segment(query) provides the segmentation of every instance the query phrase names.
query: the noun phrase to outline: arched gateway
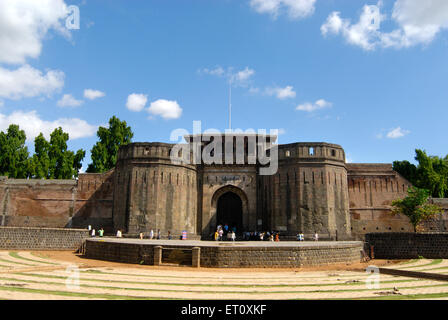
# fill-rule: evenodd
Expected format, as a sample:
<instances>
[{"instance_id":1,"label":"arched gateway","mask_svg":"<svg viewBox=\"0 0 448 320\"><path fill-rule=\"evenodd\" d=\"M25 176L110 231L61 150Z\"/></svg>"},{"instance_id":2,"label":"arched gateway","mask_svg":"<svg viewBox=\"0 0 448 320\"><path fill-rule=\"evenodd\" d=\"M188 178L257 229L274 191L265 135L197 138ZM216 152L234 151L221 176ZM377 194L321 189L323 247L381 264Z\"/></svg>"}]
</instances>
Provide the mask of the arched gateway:
<instances>
[{"instance_id":1,"label":"arched gateway","mask_svg":"<svg viewBox=\"0 0 448 320\"><path fill-rule=\"evenodd\" d=\"M212 214L216 214L216 224L226 225L227 223L230 228L236 227L237 233L242 232L247 227L248 205L247 197L243 190L237 187L229 185L217 190L212 197Z\"/></svg>"}]
</instances>

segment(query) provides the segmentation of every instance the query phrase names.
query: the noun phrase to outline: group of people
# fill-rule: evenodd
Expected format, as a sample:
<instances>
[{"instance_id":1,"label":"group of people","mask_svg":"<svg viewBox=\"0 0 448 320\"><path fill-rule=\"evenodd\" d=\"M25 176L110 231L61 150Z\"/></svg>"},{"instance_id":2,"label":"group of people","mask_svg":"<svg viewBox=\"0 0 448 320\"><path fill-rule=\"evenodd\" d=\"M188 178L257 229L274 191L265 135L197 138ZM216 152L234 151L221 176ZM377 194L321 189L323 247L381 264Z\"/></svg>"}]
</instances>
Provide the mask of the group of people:
<instances>
[{"instance_id":1,"label":"group of people","mask_svg":"<svg viewBox=\"0 0 448 320\"><path fill-rule=\"evenodd\" d=\"M279 236L279 232L271 231L264 232L260 232L254 231L256 232L244 232L243 235L243 240L246 241L276 241L276 242L280 241Z\"/></svg>"},{"instance_id":2,"label":"group of people","mask_svg":"<svg viewBox=\"0 0 448 320\"><path fill-rule=\"evenodd\" d=\"M96 237L96 231L97 230L93 229L89 224L88 229L90 233L91 237ZM99 237L103 237L104 235L104 229L102 228L101 227L98 231L98 235Z\"/></svg>"},{"instance_id":3,"label":"group of people","mask_svg":"<svg viewBox=\"0 0 448 320\"><path fill-rule=\"evenodd\" d=\"M97 233L99 237L103 237L104 235L104 229L102 228L98 229L98 231L97 231L89 225L88 227L91 237L97 237ZM158 229L156 234L152 228L149 233L148 239L151 240L155 239L160 240L161 238L161 231L162 230ZM116 237L118 238L122 238L123 236L121 229L117 230ZM172 240L172 236L170 231L168 231L167 238L168 240ZM140 233L140 236L139 234L140 239L144 239L145 237L144 233ZM183 239L184 235L180 235L180 239Z\"/></svg>"},{"instance_id":4,"label":"group of people","mask_svg":"<svg viewBox=\"0 0 448 320\"><path fill-rule=\"evenodd\" d=\"M229 241L235 241L236 239L236 227L230 228L226 223L224 226L220 225L218 225L216 230L214 234L214 240L217 241L222 241L225 239L227 239Z\"/></svg>"},{"instance_id":5,"label":"group of people","mask_svg":"<svg viewBox=\"0 0 448 320\"><path fill-rule=\"evenodd\" d=\"M301 232L297 234L297 241L305 241L305 238L303 233ZM320 240L319 239L319 235L316 231L313 237L313 240L316 241Z\"/></svg>"},{"instance_id":6,"label":"group of people","mask_svg":"<svg viewBox=\"0 0 448 320\"><path fill-rule=\"evenodd\" d=\"M149 233L148 239L151 240L155 240L153 239L159 240L162 238L160 229L157 230L157 233L154 233L154 231L152 228ZM186 240L186 233L184 230L183 232L180 236L180 240ZM167 238L168 240L172 240L173 238L170 230L167 233ZM144 233L140 233L140 239L144 239L145 238Z\"/></svg>"}]
</instances>

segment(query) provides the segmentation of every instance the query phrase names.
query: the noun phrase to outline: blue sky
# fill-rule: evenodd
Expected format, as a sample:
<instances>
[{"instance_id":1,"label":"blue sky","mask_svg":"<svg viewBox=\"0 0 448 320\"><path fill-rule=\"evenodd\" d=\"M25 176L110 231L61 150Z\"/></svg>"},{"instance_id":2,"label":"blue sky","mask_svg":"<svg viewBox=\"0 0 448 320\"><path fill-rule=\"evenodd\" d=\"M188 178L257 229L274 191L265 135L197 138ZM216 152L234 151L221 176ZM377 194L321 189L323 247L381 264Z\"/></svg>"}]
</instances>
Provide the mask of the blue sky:
<instances>
[{"instance_id":1,"label":"blue sky","mask_svg":"<svg viewBox=\"0 0 448 320\"><path fill-rule=\"evenodd\" d=\"M45 0L37 6L35 0L0 0L0 36L9 35L10 41L0 39L0 130L5 130L9 123L20 123L31 141L40 130L47 134L59 124L71 134L70 149L86 149L85 168L90 161L90 150L97 140L96 129L114 115L127 122L134 129L134 142L149 141L169 142L171 130L183 128L191 132L194 120L202 120L202 128L225 130L228 125L228 85L232 79L232 128L281 129L279 143L306 142L327 142L341 144L351 162L379 163L413 159L415 148L425 149L430 155L448 155L446 126L448 93L447 86L448 65L447 52L448 2L444 0L429 0L424 8L418 0L369 1L365 0L129 0L87 0L81 1ZM66 30L65 23L69 5L77 5L80 13L80 29ZM29 12L31 19L21 19L21 12ZM85 89L92 89L96 95L85 95Z\"/></svg>"}]
</instances>

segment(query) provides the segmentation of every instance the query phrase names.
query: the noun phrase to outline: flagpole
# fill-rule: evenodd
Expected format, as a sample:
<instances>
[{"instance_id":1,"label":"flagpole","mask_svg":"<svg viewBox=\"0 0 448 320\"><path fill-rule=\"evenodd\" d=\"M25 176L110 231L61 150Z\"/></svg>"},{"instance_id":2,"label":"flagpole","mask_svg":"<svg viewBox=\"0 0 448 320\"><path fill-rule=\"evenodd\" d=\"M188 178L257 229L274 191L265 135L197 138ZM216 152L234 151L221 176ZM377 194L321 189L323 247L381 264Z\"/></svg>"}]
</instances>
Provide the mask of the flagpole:
<instances>
[{"instance_id":1,"label":"flagpole","mask_svg":"<svg viewBox=\"0 0 448 320\"><path fill-rule=\"evenodd\" d=\"M232 128L231 120L232 108L232 101L231 103L232 95L232 83L230 79L229 82L229 130L233 129Z\"/></svg>"}]
</instances>

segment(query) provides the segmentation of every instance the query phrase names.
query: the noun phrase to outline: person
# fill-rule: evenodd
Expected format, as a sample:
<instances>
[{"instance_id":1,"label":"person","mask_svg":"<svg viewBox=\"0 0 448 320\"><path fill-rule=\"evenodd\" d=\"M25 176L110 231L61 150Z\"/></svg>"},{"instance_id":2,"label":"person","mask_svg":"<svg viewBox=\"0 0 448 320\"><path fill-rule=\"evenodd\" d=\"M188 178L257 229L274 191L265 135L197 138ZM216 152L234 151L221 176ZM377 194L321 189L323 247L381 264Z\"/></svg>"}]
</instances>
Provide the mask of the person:
<instances>
[{"instance_id":1,"label":"person","mask_svg":"<svg viewBox=\"0 0 448 320\"><path fill-rule=\"evenodd\" d=\"M232 232L228 232L227 235L227 240L230 241L232 236Z\"/></svg>"},{"instance_id":2,"label":"person","mask_svg":"<svg viewBox=\"0 0 448 320\"><path fill-rule=\"evenodd\" d=\"M95 229L92 229L91 236L94 237L95 237Z\"/></svg>"},{"instance_id":3,"label":"person","mask_svg":"<svg viewBox=\"0 0 448 320\"><path fill-rule=\"evenodd\" d=\"M102 228L97 232L99 233L99 237L103 237L104 233L104 229Z\"/></svg>"},{"instance_id":4,"label":"person","mask_svg":"<svg viewBox=\"0 0 448 320\"><path fill-rule=\"evenodd\" d=\"M153 229L150 230L149 239L152 240L154 236L154 232Z\"/></svg>"},{"instance_id":5,"label":"person","mask_svg":"<svg viewBox=\"0 0 448 320\"><path fill-rule=\"evenodd\" d=\"M140 239L143 239L144 238L144 234L141 232L139 236L140 236Z\"/></svg>"},{"instance_id":6,"label":"person","mask_svg":"<svg viewBox=\"0 0 448 320\"><path fill-rule=\"evenodd\" d=\"M172 240L172 236L170 231L168 231L168 240Z\"/></svg>"},{"instance_id":7,"label":"person","mask_svg":"<svg viewBox=\"0 0 448 320\"><path fill-rule=\"evenodd\" d=\"M269 241L273 242L274 240L274 236L272 233L269 238Z\"/></svg>"},{"instance_id":8,"label":"person","mask_svg":"<svg viewBox=\"0 0 448 320\"><path fill-rule=\"evenodd\" d=\"M229 228L228 224L225 224L224 226L224 230L225 234L227 234L229 230Z\"/></svg>"},{"instance_id":9,"label":"person","mask_svg":"<svg viewBox=\"0 0 448 320\"><path fill-rule=\"evenodd\" d=\"M219 233L217 229L214 234L214 240L217 241L219 240Z\"/></svg>"},{"instance_id":10,"label":"person","mask_svg":"<svg viewBox=\"0 0 448 320\"><path fill-rule=\"evenodd\" d=\"M222 241L223 239L223 230L221 229L220 228L218 232L219 238L218 236L219 241Z\"/></svg>"},{"instance_id":11,"label":"person","mask_svg":"<svg viewBox=\"0 0 448 320\"><path fill-rule=\"evenodd\" d=\"M279 239L279 233L276 233L275 237L275 241L277 242L281 241Z\"/></svg>"},{"instance_id":12,"label":"person","mask_svg":"<svg viewBox=\"0 0 448 320\"><path fill-rule=\"evenodd\" d=\"M122 236L122 234L121 230L117 230L117 232L116 236L119 238L123 237Z\"/></svg>"},{"instance_id":13,"label":"person","mask_svg":"<svg viewBox=\"0 0 448 320\"><path fill-rule=\"evenodd\" d=\"M157 234L157 239L160 240L161 238L161 234L160 229L158 229Z\"/></svg>"},{"instance_id":14,"label":"person","mask_svg":"<svg viewBox=\"0 0 448 320\"><path fill-rule=\"evenodd\" d=\"M264 233L262 232L260 232L259 236L259 240L262 241L264 240Z\"/></svg>"},{"instance_id":15,"label":"person","mask_svg":"<svg viewBox=\"0 0 448 320\"><path fill-rule=\"evenodd\" d=\"M315 231L314 240L317 241L318 241L319 237L318 233L316 232Z\"/></svg>"},{"instance_id":16,"label":"person","mask_svg":"<svg viewBox=\"0 0 448 320\"><path fill-rule=\"evenodd\" d=\"M235 241L236 237L236 235L234 231L232 231L231 234L231 240L234 241Z\"/></svg>"}]
</instances>

